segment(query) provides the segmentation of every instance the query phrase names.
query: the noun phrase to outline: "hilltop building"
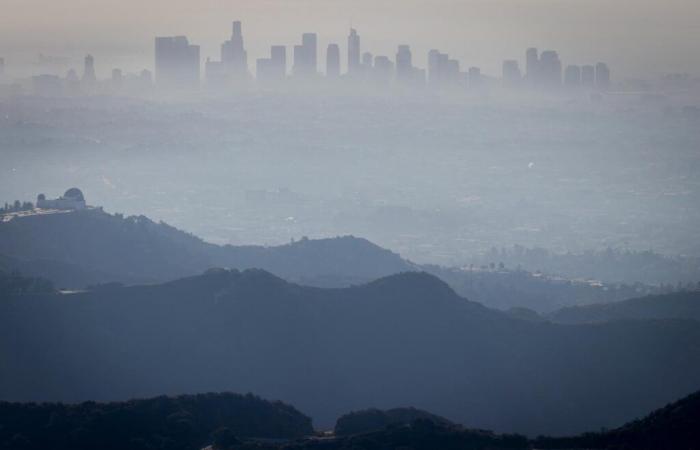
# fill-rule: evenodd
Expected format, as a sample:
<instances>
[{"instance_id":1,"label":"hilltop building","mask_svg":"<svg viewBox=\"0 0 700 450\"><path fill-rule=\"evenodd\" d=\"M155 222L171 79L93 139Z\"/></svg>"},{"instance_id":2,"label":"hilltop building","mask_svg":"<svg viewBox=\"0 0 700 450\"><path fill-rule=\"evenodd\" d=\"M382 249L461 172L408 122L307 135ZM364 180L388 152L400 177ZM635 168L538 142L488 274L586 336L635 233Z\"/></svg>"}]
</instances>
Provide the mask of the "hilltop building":
<instances>
[{"instance_id":1,"label":"hilltop building","mask_svg":"<svg viewBox=\"0 0 700 450\"><path fill-rule=\"evenodd\" d=\"M56 199L47 199L44 194L39 194L37 198L36 207L42 209L74 210L81 210L86 208L86 204L84 196L81 190L77 188L69 188L64 194L64 195Z\"/></svg>"}]
</instances>

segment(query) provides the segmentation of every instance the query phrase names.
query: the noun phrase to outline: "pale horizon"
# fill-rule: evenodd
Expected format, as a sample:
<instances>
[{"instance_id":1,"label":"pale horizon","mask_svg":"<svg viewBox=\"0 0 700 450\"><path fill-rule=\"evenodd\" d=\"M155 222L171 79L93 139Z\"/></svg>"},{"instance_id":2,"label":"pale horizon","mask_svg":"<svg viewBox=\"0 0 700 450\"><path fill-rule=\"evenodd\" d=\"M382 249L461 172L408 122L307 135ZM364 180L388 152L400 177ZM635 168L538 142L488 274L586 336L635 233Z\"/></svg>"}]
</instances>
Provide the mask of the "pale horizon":
<instances>
[{"instance_id":1,"label":"pale horizon","mask_svg":"<svg viewBox=\"0 0 700 450\"><path fill-rule=\"evenodd\" d=\"M35 70L39 54L70 58L70 65L80 70L83 55L90 53L95 57L98 77L106 77L115 66L131 72L153 68L153 37L164 35L186 35L192 44L201 45L201 59L219 59L219 44L229 38L231 21L241 20L251 71L256 58L268 57L270 45L281 44L290 47L298 42L303 32L316 32L319 36L319 66L323 63L326 45L337 42L344 53L349 26L356 27L362 38L362 50L393 58L398 44L411 44L417 66L425 67L427 50L436 48L460 60L463 68L478 66L487 74L498 75L503 59L517 59L523 66L526 47L557 50L564 64L588 64L604 61L612 68L615 79L636 78L654 78L667 73L700 74L700 61L694 57L700 34L700 3L683 0L662 2L621 0L614 3L602 0L582 1L571 0L417 1L352 2L337 0L283 1L279 0L226 2L217 0L205 0L198 3L154 1L145 2L104 0L98 3L81 0L67 0L50 4L37 0L3 0L3 13L0 19L0 57L5 57L7 74L21 76Z\"/></svg>"}]
</instances>

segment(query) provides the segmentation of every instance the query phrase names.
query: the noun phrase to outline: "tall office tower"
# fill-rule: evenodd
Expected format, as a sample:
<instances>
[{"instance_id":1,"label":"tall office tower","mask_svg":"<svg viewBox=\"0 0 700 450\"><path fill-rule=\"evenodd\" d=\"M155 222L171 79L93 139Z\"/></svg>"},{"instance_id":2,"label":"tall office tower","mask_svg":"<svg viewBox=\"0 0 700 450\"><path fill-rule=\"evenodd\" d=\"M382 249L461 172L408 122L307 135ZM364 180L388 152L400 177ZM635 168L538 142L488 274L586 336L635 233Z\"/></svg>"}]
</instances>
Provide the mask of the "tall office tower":
<instances>
[{"instance_id":1,"label":"tall office tower","mask_svg":"<svg viewBox=\"0 0 700 450\"><path fill-rule=\"evenodd\" d=\"M601 62L596 65L595 70L595 79L596 87L601 90L608 90L610 87L611 78L610 74L610 70L606 64Z\"/></svg>"},{"instance_id":2,"label":"tall office tower","mask_svg":"<svg viewBox=\"0 0 700 450\"><path fill-rule=\"evenodd\" d=\"M359 71L360 67L360 37L357 33L355 29L351 29L348 38L348 73L353 74Z\"/></svg>"},{"instance_id":3,"label":"tall office tower","mask_svg":"<svg viewBox=\"0 0 700 450\"><path fill-rule=\"evenodd\" d=\"M591 65L585 65L581 67L581 86L588 88L593 88L595 85L595 67Z\"/></svg>"},{"instance_id":4,"label":"tall office tower","mask_svg":"<svg viewBox=\"0 0 700 450\"><path fill-rule=\"evenodd\" d=\"M433 86L439 85L442 81L441 58L441 54L437 49L433 49L428 52L428 83Z\"/></svg>"},{"instance_id":5,"label":"tall office tower","mask_svg":"<svg viewBox=\"0 0 700 450\"><path fill-rule=\"evenodd\" d=\"M69 95L76 95L80 94L81 90L81 83L80 78L75 70L76 69L71 69L66 73L65 83L66 93Z\"/></svg>"},{"instance_id":6,"label":"tall office tower","mask_svg":"<svg viewBox=\"0 0 700 450\"><path fill-rule=\"evenodd\" d=\"M293 71L295 76L308 77L315 76L317 72L317 35L314 33L304 33L302 36L302 44L294 46L294 64Z\"/></svg>"},{"instance_id":7,"label":"tall office tower","mask_svg":"<svg viewBox=\"0 0 700 450\"><path fill-rule=\"evenodd\" d=\"M479 88L482 84L481 72L480 68L476 67L470 67L468 71L468 80L470 88Z\"/></svg>"},{"instance_id":8,"label":"tall office tower","mask_svg":"<svg viewBox=\"0 0 700 450\"><path fill-rule=\"evenodd\" d=\"M199 46L189 44L188 39L184 36L178 36L174 37L155 37L155 75L157 85L163 88L172 89L190 89L198 87L200 78L200 50Z\"/></svg>"},{"instance_id":9,"label":"tall office tower","mask_svg":"<svg viewBox=\"0 0 700 450\"><path fill-rule=\"evenodd\" d=\"M272 45L271 48L271 57L272 63L275 68L275 72L277 77L281 79L285 79L287 72L287 63L286 46L282 45Z\"/></svg>"},{"instance_id":10,"label":"tall office tower","mask_svg":"<svg viewBox=\"0 0 700 450\"><path fill-rule=\"evenodd\" d=\"M111 84L113 89L117 90L121 88L123 84L123 74L121 69L116 68L112 70L111 79Z\"/></svg>"},{"instance_id":11,"label":"tall office tower","mask_svg":"<svg viewBox=\"0 0 700 450\"><path fill-rule=\"evenodd\" d=\"M233 77L242 78L246 77L248 74L247 53L244 47L244 43L242 33L242 25L240 21L234 21L232 24L232 34L230 40L225 41L221 46L221 61L225 67L225 70L229 72Z\"/></svg>"},{"instance_id":12,"label":"tall office tower","mask_svg":"<svg viewBox=\"0 0 700 450\"><path fill-rule=\"evenodd\" d=\"M284 80L286 76L286 46L271 46L271 54L270 58L262 58L257 60L256 65L256 74L259 82L264 83L280 82Z\"/></svg>"},{"instance_id":13,"label":"tall office tower","mask_svg":"<svg viewBox=\"0 0 700 450\"><path fill-rule=\"evenodd\" d=\"M564 82L565 86L572 88L579 87L581 84L581 68L576 65L570 65L566 67L564 75Z\"/></svg>"},{"instance_id":14,"label":"tall office tower","mask_svg":"<svg viewBox=\"0 0 700 450\"><path fill-rule=\"evenodd\" d=\"M539 59L538 52L537 48L529 48L526 52L526 72L525 76L529 85L533 86L539 83L539 76L538 72L539 64Z\"/></svg>"},{"instance_id":15,"label":"tall office tower","mask_svg":"<svg viewBox=\"0 0 700 450\"><path fill-rule=\"evenodd\" d=\"M338 78L340 75L340 50L338 44L332 44L334 43L328 45L326 59L326 76L329 78Z\"/></svg>"},{"instance_id":16,"label":"tall office tower","mask_svg":"<svg viewBox=\"0 0 700 450\"><path fill-rule=\"evenodd\" d=\"M451 85L457 85L460 81L460 64L458 60L454 59L448 59L446 63L446 70L445 74L446 82Z\"/></svg>"},{"instance_id":17,"label":"tall office tower","mask_svg":"<svg viewBox=\"0 0 700 450\"><path fill-rule=\"evenodd\" d=\"M399 45L396 57L396 79L400 82L411 82L413 75L412 54L409 45Z\"/></svg>"},{"instance_id":18,"label":"tall office tower","mask_svg":"<svg viewBox=\"0 0 700 450\"><path fill-rule=\"evenodd\" d=\"M372 79L376 82L383 85L387 85L391 83L394 71L394 65L388 57L384 56L376 56L374 59L374 65L372 75Z\"/></svg>"},{"instance_id":19,"label":"tall office tower","mask_svg":"<svg viewBox=\"0 0 700 450\"><path fill-rule=\"evenodd\" d=\"M510 87L514 87L519 85L521 81L522 77L518 63L516 60L504 60L502 67L502 77L504 85Z\"/></svg>"},{"instance_id":20,"label":"tall office tower","mask_svg":"<svg viewBox=\"0 0 700 450\"><path fill-rule=\"evenodd\" d=\"M94 66L94 58L88 54L84 59L84 69L82 79L83 84L93 84L97 81Z\"/></svg>"},{"instance_id":21,"label":"tall office tower","mask_svg":"<svg viewBox=\"0 0 700 450\"><path fill-rule=\"evenodd\" d=\"M204 65L204 76L206 84L208 88L222 88L226 86L230 80L230 77L227 69L222 61L213 61L208 57Z\"/></svg>"},{"instance_id":22,"label":"tall office tower","mask_svg":"<svg viewBox=\"0 0 700 450\"><path fill-rule=\"evenodd\" d=\"M374 58L371 52L364 52L362 56L362 63L361 63L363 70L371 70L373 66L373 62Z\"/></svg>"},{"instance_id":23,"label":"tall office tower","mask_svg":"<svg viewBox=\"0 0 700 450\"><path fill-rule=\"evenodd\" d=\"M551 88L556 88L561 86L562 76L562 64L556 51L550 51L543 51L540 58L538 71L540 72L539 76L544 86Z\"/></svg>"},{"instance_id":24,"label":"tall office tower","mask_svg":"<svg viewBox=\"0 0 700 450\"><path fill-rule=\"evenodd\" d=\"M4 76L5 68L5 62L4 58L0 58L0 78Z\"/></svg>"}]
</instances>

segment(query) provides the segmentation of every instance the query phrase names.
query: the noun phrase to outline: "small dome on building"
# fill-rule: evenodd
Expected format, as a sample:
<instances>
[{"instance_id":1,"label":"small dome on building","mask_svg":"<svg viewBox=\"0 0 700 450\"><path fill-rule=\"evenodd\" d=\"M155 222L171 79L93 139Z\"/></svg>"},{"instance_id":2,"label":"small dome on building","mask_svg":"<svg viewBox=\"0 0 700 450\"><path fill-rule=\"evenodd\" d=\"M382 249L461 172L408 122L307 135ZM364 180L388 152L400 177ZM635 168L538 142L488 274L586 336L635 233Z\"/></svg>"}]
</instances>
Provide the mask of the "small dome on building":
<instances>
[{"instance_id":1,"label":"small dome on building","mask_svg":"<svg viewBox=\"0 0 700 450\"><path fill-rule=\"evenodd\" d=\"M37 201L45 201L46 199L46 198L45 194L42 193L37 196Z\"/></svg>"},{"instance_id":2,"label":"small dome on building","mask_svg":"<svg viewBox=\"0 0 700 450\"><path fill-rule=\"evenodd\" d=\"M84 202L85 200L83 194L81 190L77 188L70 188L64 193L63 197L67 199Z\"/></svg>"}]
</instances>

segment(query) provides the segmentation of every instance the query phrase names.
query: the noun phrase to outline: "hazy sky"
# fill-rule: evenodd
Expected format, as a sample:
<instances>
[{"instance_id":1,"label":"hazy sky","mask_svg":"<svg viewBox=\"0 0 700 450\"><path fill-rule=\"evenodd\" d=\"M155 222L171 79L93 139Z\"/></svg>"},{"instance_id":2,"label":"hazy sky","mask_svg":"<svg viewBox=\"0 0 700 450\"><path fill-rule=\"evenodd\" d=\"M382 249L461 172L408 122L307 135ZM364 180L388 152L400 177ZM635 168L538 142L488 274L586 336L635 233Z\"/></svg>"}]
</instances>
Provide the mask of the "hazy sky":
<instances>
[{"instance_id":1,"label":"hazy sky","mask_svg":"<svg viewBox=\"0 0 700 450\"><path fill-rule=\"evenodd\" d=\"M193 43L202 45L202 58L209 56L218 59L220 42L229 37L231 20L242 20L251 68L255 58L267 56L271 44L295 44L303 31L319 32L319 46L323 53L328 42L339 42L343 52L350 23L361 33L363 49L393 57L397 44L411 43L416 63L424 66L427 50L435 47L459 59L464 67L479 66L488 73L499 73L502 59L516 58L522 61L525 48L529 46L558 50L564 63L591 63L599 60L608 61L617 77L640 77L668 72L700 73L700 0L346 0L0 0L0 55L5 57L9 72L37 60L37 54L72 57L78 64L82 55L89 52L95 56L98 75L105 76L115 65L130 70L152 67L153 39L155 35L186 34Z\"/></svg>"}]
</instances>

